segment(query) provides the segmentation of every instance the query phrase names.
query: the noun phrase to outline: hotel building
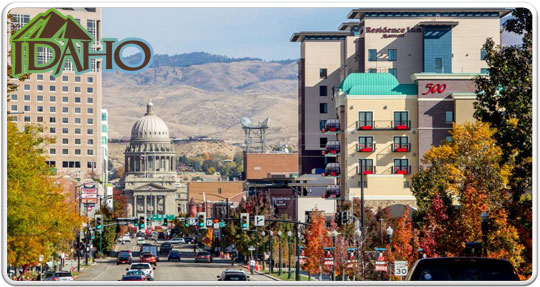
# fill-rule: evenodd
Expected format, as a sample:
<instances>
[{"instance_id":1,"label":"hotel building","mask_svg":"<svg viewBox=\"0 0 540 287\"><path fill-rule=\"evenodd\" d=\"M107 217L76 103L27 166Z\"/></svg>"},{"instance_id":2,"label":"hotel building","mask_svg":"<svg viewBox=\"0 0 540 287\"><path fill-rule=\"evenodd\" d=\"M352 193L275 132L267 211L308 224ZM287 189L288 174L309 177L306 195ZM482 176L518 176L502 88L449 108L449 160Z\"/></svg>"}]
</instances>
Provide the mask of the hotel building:
<instances>
[{"instance_id":1,"label":"hotel building","mask_svg":"<svg viewBox=\"0 0 540 287\"><path fill-rule=\"evenodd\" d=\"M57 174L75 177L80 179L93 178L103 178L104 166L104 157L102 147L102 125L101 121L102 101L102 78L99 60L93 59L90 72L78 75L75 74L72 63L68 59L60 76L54 78L50 72L38 74L30 74L30 78L22 82L12 80L19 85L17 90L9 95L8 111L12 114L11 120L22 130L26 124L38 124L44 126L43 135L55 138L55 142L49 143L46 148L49 166L53 167ZM94 36L96 43L92 47L96 49L101 38L101 8L56 8L61 14L73 16L88 32ZM20 29L39 13L48 11L44 8L13 8L9 12L12 16L12 28L16 30ZM51 51L42 47L38 47L37 64L47 63L52 57Z\"/></svg>"},{"instance_id":2,"label":"hotel building","mask_svg":"<svg viewBox=\"0 0 540 287\"><path fill-rule=\"evenodd\" d=\"M500 9L353 9L347 18L359 21L343 23L336 34L326 33L341 38L341 49L335 48L335 54L317 47L336 45L337 40L316 36L317 32L294 33L292 40L301 42L301 59L299 63L299 147L301 172L306 173L310 170L318 171L320 162L325 162L326 166L323 176L337 177L338 184L327 188L327 198L339 198L346 201L360 196L362 183L367 206L386 206L397 204L416 206L415 199L410 190L411 176L417 172L425 152L433 146L437 146L449 139L449 131L454 123L473 121L475 93L474 77L488 73L482 48L487 38L492 38L496 45L501 43L500 32L500 19L511 11ZM339 77L339 84L330 83L334 93L327 105L336 109L336 117L321 117L317 106L321 101L312 88L322 82L311 75L324 68L325 58L343 59L343 55L348 55L345 59L356 59L350 62L341 60L342 66L332 68ZM311 157L316 145L323 146L320 137L329 139L320 153L325 159L316 161L304 160ZM350 56L347 48L351 46L346 38L351 38L355 51ZM312 127L315 123L322 128L317 134ZM320 120L326 120L324 126Z\"/></svg>"}]
</instances>

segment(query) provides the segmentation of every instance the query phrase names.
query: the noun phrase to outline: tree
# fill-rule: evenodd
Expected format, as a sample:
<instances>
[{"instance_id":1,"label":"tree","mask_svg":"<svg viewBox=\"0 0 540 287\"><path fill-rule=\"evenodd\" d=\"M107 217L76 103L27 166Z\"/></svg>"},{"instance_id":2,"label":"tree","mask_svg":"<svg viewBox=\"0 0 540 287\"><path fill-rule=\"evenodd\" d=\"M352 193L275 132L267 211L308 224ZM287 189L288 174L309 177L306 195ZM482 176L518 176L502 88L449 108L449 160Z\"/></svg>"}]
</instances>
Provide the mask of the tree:
<instances>
[{"instance_id":1,"label":"tree","mask_svg":"<svg viewBox=\"0 0 540 287\"><path fill-rule=\"evenodd\" d=\"M326 223L325 217L323 215L320 211L314 211L311 215L311 225L307 228L306 228L304 237L306 242L305 252L306 260L305 268L308 272L312 274L319 273L321 268L322 268L321 263L321 258L323 261L325 256L324 247L324 240L327 236Z\"/></svg>"},{"instance_id":2,"label":"tree","mask_svg":"<svg viewBox=\"0 0 540 287\"><path fill-rule=\"evenodd\" d=\"M405 260L409 262L411 267L416 259L416 253L413 249L413 235L411 222L409 218L409 208L405 207L402 217L398 219L394 229L392 240L392 249L391 256L389 256L389 261L401 260Z\"/></svg>"},{"instance_id":3,"label":"tree","mask_svg":"<svg viewBox=\"0 0 540 287\"><path fill-rule=\"evenodd\" d=\"M28 125L24 131L19 131L15 123L8 121L7 174L7 233L8 263L17 266L31 265L38 262L40 253L48 260L54 251L68 251L74 238L74 230L78 230L82 223L82 218L77 214L75 201L69 199L60 186L56 185L52 172L46 163L45 151L41 147L46 144L48 139L39 136L40 128Z\"/></svg>"}]
</instances>

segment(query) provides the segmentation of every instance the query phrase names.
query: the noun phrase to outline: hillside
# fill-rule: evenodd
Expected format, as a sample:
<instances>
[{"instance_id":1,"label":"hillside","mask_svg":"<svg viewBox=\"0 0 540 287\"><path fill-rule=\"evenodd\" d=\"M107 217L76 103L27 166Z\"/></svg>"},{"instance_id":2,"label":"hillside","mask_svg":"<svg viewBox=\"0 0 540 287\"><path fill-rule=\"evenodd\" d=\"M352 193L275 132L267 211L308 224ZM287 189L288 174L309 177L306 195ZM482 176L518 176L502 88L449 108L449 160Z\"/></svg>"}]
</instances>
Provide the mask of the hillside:
<instances>
[{"instance_id":1,"label":"hillside","mask_svg":"<svg viewBox=\"0 0 540 287\"><path fill-rule=\"evenodd\" d=\"M241 117L246 116L257 122L270 117L270 127L267 133L268 143L286 143L295 145L297 138L297 64L291 61L275 62L266 62L258 60L231 60L227 62L211 62L198 65L179 66L178 61L166 58L160 61L165 65L177 65L151 67L138 74L113 73L103 73L103 107L109 111L109 137L114 138L129 137L132 124L144 114L146 102L151 98L156 112L168 124L171 136L179 138L202 135L221 138L229 142L243 142L244 135L239 123Z\"/></svg>"}]
</instances>

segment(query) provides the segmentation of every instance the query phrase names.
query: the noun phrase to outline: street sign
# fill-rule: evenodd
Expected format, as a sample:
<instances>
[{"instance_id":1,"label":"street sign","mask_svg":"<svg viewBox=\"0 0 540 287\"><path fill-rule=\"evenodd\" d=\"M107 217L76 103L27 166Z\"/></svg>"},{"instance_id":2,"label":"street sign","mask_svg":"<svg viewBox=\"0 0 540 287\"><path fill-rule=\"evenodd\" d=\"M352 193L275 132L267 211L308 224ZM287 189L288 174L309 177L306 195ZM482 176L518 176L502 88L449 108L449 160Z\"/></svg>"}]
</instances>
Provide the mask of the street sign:
<instances>
[{"instance_id":1,"label":"street sign","mask_svg":"<svg viewBox=\"0 0 540 287\"><path fill-rule=\"evenodd\" d=\"M174 220L175 216L174 214L169 214L164 217L168 218L166 219L170 221Z\"/></svg>"},{"instance_id":2,"label":"street sign","mask_svg":"<svg viewBox=\"0 0 540 287\"><path fill-rule=\"evenodd\" d=\"M214 229L219 229L220 227L220 223L214 223L213 226Z\"/></svg>"},{"instance_id":3,"label":"street sign","mask_svg":"<svg viewBox=\"0 0 540 287\"><path fill-rule=\"evenodd\" d=\"M333 266L334 264L334 260L332 252L330 249L331 248L325 248L325 252L324 265L327 266Z\"/></svg>"},{"instance_id":4,"label":"street sign","mask_svg":"<svg viewBox=\"0 0 540 287\"><path fill-rule=\"evenodd\" d=\"M84 203L84 206L87 207L94 207L95 205L95 203Z\"/></svg>"},{"instance_id":5,"label":"street sign","mask_svg":"<svg viewBox=\"0 0 540 287\"><path fill-rule=\"evenodd\" d=\"M251 246L248 248L248 251L255 251L255 247Z\"/></svg>"},{"instance_id":6,"label":"street sign","mask_svg":"<svg viewBox=\"0 0 540 287\"><path fill-rule=\"evenodd\" d=\"M206 219L206 226L208 227L212 227L213 225L213 220L211 219Z\"/></svg>"},{"instance_id":7,"label":"street sign","mask_svg":"<svg viewBox=\"0 0 540 287\"><path fill-rule=\"evenodd\" d=\"M196 222L197 218L189 218L189 224L192 225L196 225Z\"/></svg>"},{"instance_id":8,"label":"street sign","mask_svg":"<svg viewBox=\"0 0 540 287\"><path fill-rule=\"evenodd\" d=\"M219 227L224 228L222 227L226 227L226 222L220 222L219 225Z\"/></svg>"},{"instance_id":9,"label":"street sign","mask_svg":"<svg viewBox=\"0 0 540 287\"><path fill-rule=\"evenodd\" d=\"M261 215L257 215L256 217L255 215L255 226L260 227L260 226L264 226L265 224L265 217Z\"/></svg>"},{"instance_id":10,"label":"street sign","mask_svg":"<svg viewBox=\"0 0 540 287\"><path fill-rule=\"evenodd\" d=\"M407 276L408 272L408 262L406 261L395 261L394 266L395 266L394 273L397 276Z\"/></svg>"},{"instance_id":11,"label":"street sign","mask_svg":"<svg viewBox=\"0 0 540 287\"><path fill-rule=\"evenodd\" d=\"M388 266L385 258L383 254L381 253L380 252L377 260L375 264L375 271L380 272L388 272Z\"/></svg>"},{"instance_id":12,"label":"street sign","mask_svg":"<svg viewBox=\"0 0 540 287\"><path fill-rule=\"evenodd\" d=\"M83 193L82 195L81 193L81 197L82 199L91 198L98 198L97 192L96 194L87 194Z\"/></svg>"}]
</instances>

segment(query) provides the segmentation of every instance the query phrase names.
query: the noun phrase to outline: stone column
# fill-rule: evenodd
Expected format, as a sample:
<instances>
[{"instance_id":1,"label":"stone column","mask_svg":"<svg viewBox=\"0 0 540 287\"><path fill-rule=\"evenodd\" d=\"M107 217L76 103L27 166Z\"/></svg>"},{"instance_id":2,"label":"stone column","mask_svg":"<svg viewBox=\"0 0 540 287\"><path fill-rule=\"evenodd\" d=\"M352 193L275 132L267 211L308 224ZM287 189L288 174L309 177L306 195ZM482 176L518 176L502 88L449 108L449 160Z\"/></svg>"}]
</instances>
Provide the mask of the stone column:
<instances>
[{"instance_id":1,"label":"stone column","mask_svg":"<svg viewBox=\"0 0 540 287\"><path fill-rule=\"evenodd\" d=\"M147 216L147 195L143 195L144 197L144 215Z\"/></svg>"}]
</instances>

